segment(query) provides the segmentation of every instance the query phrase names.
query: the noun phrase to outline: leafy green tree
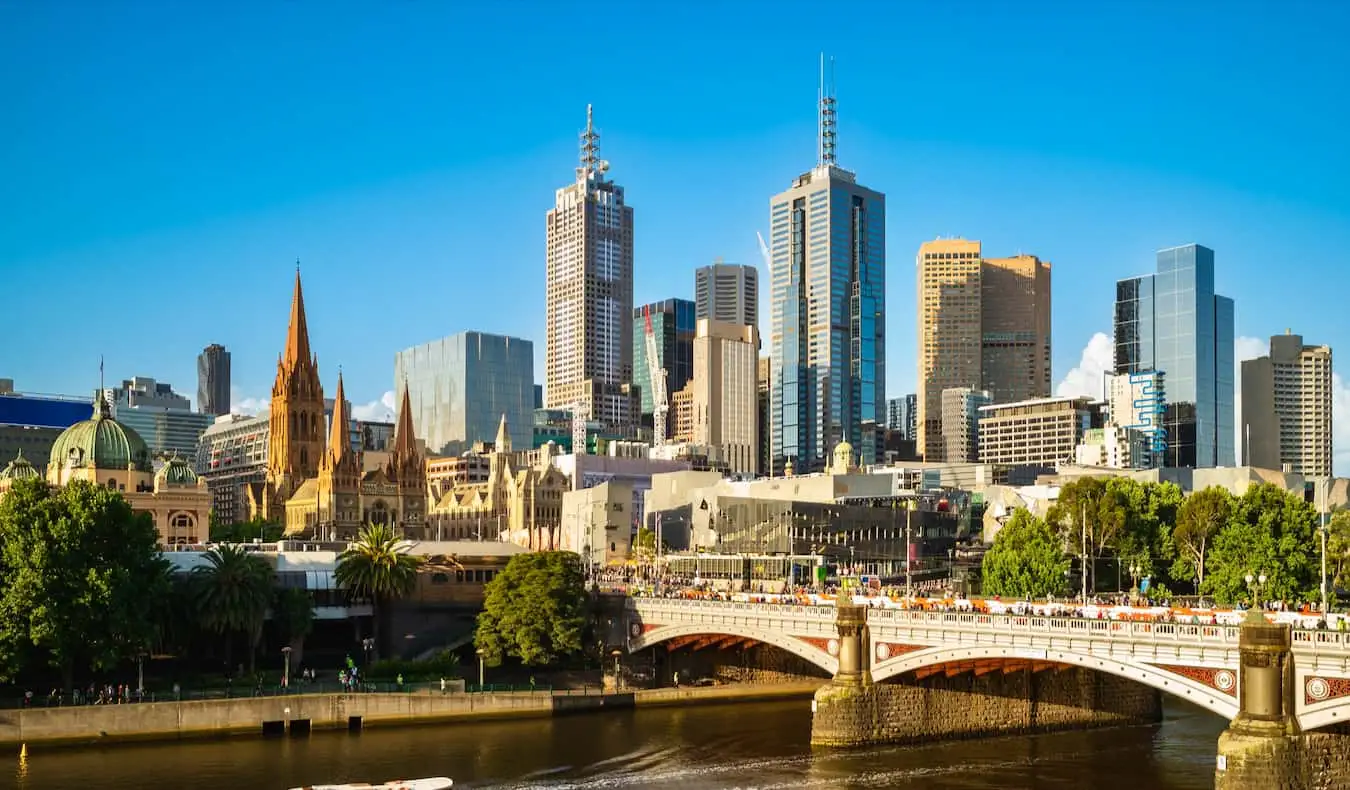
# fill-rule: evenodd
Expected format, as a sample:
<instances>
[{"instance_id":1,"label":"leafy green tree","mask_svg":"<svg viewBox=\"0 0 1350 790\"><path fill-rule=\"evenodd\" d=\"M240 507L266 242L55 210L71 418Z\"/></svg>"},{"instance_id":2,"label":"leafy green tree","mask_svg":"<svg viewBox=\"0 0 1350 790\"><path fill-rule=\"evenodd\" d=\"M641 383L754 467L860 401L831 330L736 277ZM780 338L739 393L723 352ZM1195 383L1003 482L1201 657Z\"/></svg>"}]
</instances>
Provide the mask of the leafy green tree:
<instances>
[{"instance_id":1,"label":"leafy green tree","mask_svg":"<svg viewBox=\"0 0 1350 790\"><path fill-rule=\"evenodd\" d=\"M273 624L276 635L283 645L291 647L293 651L291 658L294 662L293 666L299 666L303 659L304 641L313 631L315 614L313 597L307 589L289 587L277 589L271 608Z\"/></svg>"},{"instance_id":2,"label":"leafy green tree","mask_svg":"<svg viewBox=\"0 0 1350 790\"><path fill-rule=\"evenodd\" d=\"M1327 548L1328 572L1332 583L1339 588L1350 586L1350 510L1338 510L1332 514L1328 522Z\"/></svg>"},{"instance_id":3,"label":"leafy green tree","mask_svg":"<svg viewBox=\"0 0 1350 790\"><path fill-rule=\"evenodd\" d=\"M378 651L383 642L382 620L389 602L409 595L415 588L419 569L424 559L408 554L411 545L396 536L392 528L383 524L371 524L362 528L356 540L340 555L334 577L341 588L371 601L373 634Z\"/></svg>"},{"instance_id":4,"label":"leafy green tree","mask_svg":"<svg viewBox=\"0 0 1350 790\"><path fill-rule=\"evenodd\" d=\"M265 542L274 542L282 538L283 526L279 522L268 521L258 517L245 521L222 525L215 522L213 517L210 530L210 540L214 543L250 543L257 538Z\"/></svg>"},{"instance_id":5,"label":"leafy green tree","mask_svg":"<svg viewBox=\"0 0 1350 790\"><path fill-rule=\"evenodd\" d=\"M479 614L474 643L488 665L498 666L507 655L526 665L543 666L583 650L583 637L588 621L588 605L582 563L577 554L561 551L550 551L516 555L511 558L506 568L487 584L484 610Z\"/></svg>"},{"instance_id":6,"label":"leafy green tree","mask_svg":"<svg viewBox=\"0 0 1350 790\"><path fill-rule=\"evenodd\" d=\"M1117 490L1108 487L1108 479L1099 477L1083 477L1061 486L1056 503L1049 509L1047 521L1058 529L1068 550L1082 559L1089 578L1088 590L1097 590L1096 573L1097 562L1117 541L1126 528L1128 515L1125 504Z\"/></svg>"},{"instance_id":7,"label":"leafy green tree","mask_svg":"<svg viewBox=\"0 0 1350 790\"><path fill-rule=\"evenodd\" d=\"M18 481L0 502L0 642L0 672L13 678L24 659L42 661L60 672L64 689L72 689L76 670L107 671L151 646L156 632L153 614L157 600L169 593L167 564L158 551L158 535L148 514L136 514L117 491L80 480L56 489L37 479Z\"/></svg>"},{"instance_id":8,"label":"leafy green tree","mask_svg":"<svg viewBox=\"0 0 1350 790\"><path fill-rule=\"evenodd\" d=\"M1227 525L1219 530L1213 539L1206 561L1206 574L1201 590L1222 603L1233 603L1250 598L1245 578L1247 574L1267 576L1267 583L1258 593L1265 600L1303 601L1316 599L1316 577L1319 560L1315 533L1317 518L1314 508L1298 496L1272 484L1264 483L1248 489L1235 503Z\"/></svg>"},{"instance_id":9,"label":"leafy green tree","mask_svg":"<svg viewBox=\"0 0 1350 790\"><path fill-rule=\"evenodd\" d=\"M1215 537L1229 522L1232 516L1235 499L1227 489L1219 486L1212 486L1187 497L1177 512L1176 525L1171 535L1172 554L1175 558L1171 571L1172 578L1179 581L1193 579L1203 588L1206 572L1206 561Z\"/></svg>"},{"instance_id":10,"label":"leafy green tree","mask_svg":"<svg viewBox=\"0 0 1350 790\"><path fill-rule=\"evenodd\" d=\"M204 555L207 564L193 569L192 587L202 628L225 639L225 664L230 666L234 636L243 635L249 646L249 671L255 668L256 649L273 595L273 571L262 558L240 546L227 544L215 547Z\"/></svg>"},{"instance_id":11,"label":"leafy green tree","mask_svg":"<svg viewBox=\"0 0 1350 790\"><path fill-rule=\"evenodd\" d=\"M1063 594L1067 586L1068 558L1063 550L1061 536L1044 521L1019 507L998 533L993 545L983 558L982 569L983 592L987 595L997 595L1016 598L1040 598L1050 595Z\"/></svg>"}]
</instances>

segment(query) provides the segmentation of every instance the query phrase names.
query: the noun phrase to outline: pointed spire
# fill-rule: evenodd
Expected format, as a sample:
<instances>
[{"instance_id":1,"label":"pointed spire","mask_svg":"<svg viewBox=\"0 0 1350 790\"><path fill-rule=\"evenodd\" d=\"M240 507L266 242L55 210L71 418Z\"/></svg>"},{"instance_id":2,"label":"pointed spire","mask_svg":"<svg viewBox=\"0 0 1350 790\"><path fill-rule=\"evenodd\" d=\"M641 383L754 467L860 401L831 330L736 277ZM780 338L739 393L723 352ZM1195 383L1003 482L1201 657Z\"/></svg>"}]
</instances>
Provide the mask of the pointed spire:
<instances>
[{"instance_id":1,"label":"pointed spire","mask_svg":"<svg viewBox=\"0 0 1350 790\"><path fill-rule=\"evenodd\" d=\"M283 357L284 364L288 369L301 360L312 361L308 333L299 266L297 259L295 285L286 345Z\"/></svg>"},{"instance_id":2,"label":"pointed spire","mask_svg":"<svg viewBox=\"0 0 1350 790\"><path fill-rule=\"evenodd\" d=\"M349 431L350 416L346 401L342 374L339 368L339 376L333 409L333 414L329 434L329 448L332 459L335 463L344 458L351 450L351 442Z\"/></svg>"},{"instance_id":3,"label":"pointed spire","mask_svg":"<svg viewBox=\"0 0 1350 790\"><path fill-rule=\"evenodd\" d=\"M834 95L833 74L833 58L828 59L829 73L827 78L825 53L821 53L819 100L818 157L818 166L836 166L836 145L837 131L836 100Z\"/></svg>"},{"instance_id":4,"label":"pointed spire","mask_svg":"<svg viewBox=\"0 0 1350 790\"><path fill-rule=\"evenodd\" d=\"M405 380L403 390L403 394L398 413L393 446L391 453L394 457L404 459L413 457L416 453L416 440L413 425L409 389Z\"/></svg>"},{"instance_id":5,"label":"pointed spire","mask_svg":"<svg viewBox=\"0 0 1350 790\"><path fill-rule=\"evenodd\" d=\"M507 416L503 412L494 444L494 451L500 453L506 453L512 450L508 426Z\"/></svg>"}]
</instances>

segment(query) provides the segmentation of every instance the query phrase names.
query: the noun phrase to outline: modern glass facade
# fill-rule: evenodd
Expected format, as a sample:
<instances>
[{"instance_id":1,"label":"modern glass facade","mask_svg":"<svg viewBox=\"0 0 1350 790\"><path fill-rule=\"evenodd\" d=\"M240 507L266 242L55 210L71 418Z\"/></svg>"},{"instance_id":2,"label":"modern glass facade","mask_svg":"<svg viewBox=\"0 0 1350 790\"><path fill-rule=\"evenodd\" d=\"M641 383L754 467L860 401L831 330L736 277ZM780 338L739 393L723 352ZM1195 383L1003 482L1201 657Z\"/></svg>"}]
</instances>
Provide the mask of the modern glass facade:
<instances>
[{"instance_id":1,"label":"modern glass facade","mask_svg":"<svg viewBox=\"0 0 1350 790\"><path fill-rule=\"evenodd\" d=\"M167 458L176 455L192 463L197 457L198 445L205 430L215 422L215 416L191 411L154 406L128 406L116 403L112 414L116 420L135 431L145 442L154 457Z\"/></svg>"},{"instance_id":2,"label":"modern glass facade","mask_svg":"<svg viewBox=\"0 0 1350 790\"><path fill-rule=\"evenodd\" d=\"M696 331L696 306L693 301L681 299L669 299L633 309L633 382L640 390L642 415L649 420L654 411L646 349L646 322L644 310L649 310L661 366L666 372L667 399L685 387L693 375L693 343Z\"/></svg>"},{"instance_id":3,"label":"modern glass facade","mask_svg":"<svg viewBox=\"0 0 1350 790\"><path fill-rule=\"evenodd\" d=\"M1214 251L1194 243L1157 252L1157 273L1118 281L1115 315L1115 374L1139 374L1157 370L1166 377L1166 398L1162 418L1166 436L1164 466L1197 468L1234 465L1234 301L1214 293Z\"/></svg>"},{"instance_id":4,"label":"modern glass facade","mask_svg":"<svg viewBox=\"0 0 1350 790\"><path fill-rule=\"evenodd\" d=\"M413 426L431 454L456 455L478 441L493 442L503 414L506 418L513 447L524 450L533 446L534 412L533 344L529 340L469 331L404 350L395 359L395 392L401 392L406 383L413 412Z\"/></svg>"},{"instance_id":5,"label":"modern glass facade","mask_svg":"<svg viewBox=\"0 0 1350 790\"><path fill-rule=\"evenodd\" d=\"M797 473L823 470L835 446L846 439L859 450L862 464L876 462L876 426L885 426L885 195L858 185L852 172L824 164L799 177L790 189L771 199L771 370L772 468L781 470L789 459Z\"/></svg>"}]
</instances>

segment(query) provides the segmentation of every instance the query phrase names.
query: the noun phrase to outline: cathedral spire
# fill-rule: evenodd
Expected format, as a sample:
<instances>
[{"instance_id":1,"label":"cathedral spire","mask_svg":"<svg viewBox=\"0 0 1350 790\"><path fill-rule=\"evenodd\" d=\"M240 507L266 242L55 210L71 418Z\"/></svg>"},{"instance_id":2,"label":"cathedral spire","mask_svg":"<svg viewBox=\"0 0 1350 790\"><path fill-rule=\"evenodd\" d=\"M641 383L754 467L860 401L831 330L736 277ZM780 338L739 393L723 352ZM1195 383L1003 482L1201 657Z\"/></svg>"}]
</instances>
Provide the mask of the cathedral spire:
<instances>
[{"instance_id":1,"label":"cathedral spire","mask_svg":"<svg viewBox=\"0 0 1350 790\"><path fill-rule=\"evenodd\" d=\"M339 375L333 410L332 420L329 433L329 453L334 464L344 459L351 451L351 439L349 433L350 415L346 401L342 374L339 369Z\"/></svg>"},{"instance_id":2,"label":"cathedral spire","mask_svg":"<svg viewBox=\"0 0 1350 790\"><path fill-rule=\"evenodd\" d=\"M501 453L510 453L512 449L508 428L507 415L503 413L499 426L493 448L494 452Z\"/></svg>"},{"instance_id":3,"label":"cathedral spire","mask_svg":"<svg viewBox=\"0 0 1350 790\"><path fill-rule=\"evenodd\" d=\"M398 458L412 458L416 453L416 439L413 427L409 389L405 381L397 418L394 441L391 453Z\"/></svg>"},{"instance_id":4,"label":"cathedral spire","mask_svg":"<svg viewBox=\"0 0 1350 790\"><path fill-rule=\"evenodd\" d=\"M283 361L286 367L290 368L300 361L311 361L311 355L304 304L299 265L297 260L296 275L290 319Z\"/></svg>"}]
</instances>

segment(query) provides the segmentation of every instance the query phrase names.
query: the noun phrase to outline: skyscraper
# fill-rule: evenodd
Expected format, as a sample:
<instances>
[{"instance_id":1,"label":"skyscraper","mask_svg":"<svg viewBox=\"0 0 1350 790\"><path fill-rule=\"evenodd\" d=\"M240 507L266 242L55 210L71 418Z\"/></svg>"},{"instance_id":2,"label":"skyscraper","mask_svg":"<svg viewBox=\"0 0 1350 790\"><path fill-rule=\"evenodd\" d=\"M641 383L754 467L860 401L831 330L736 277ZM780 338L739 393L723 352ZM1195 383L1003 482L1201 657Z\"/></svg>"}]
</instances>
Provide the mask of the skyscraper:
<instances>
[{"instance_id":1,"label":"skyscraper","mask_svg":"<svg viewBox=\"0 0 1350 790\"><path fill-rule=\"evenodd\" d=\"M230 390L231 384L231 356L224 346L217 344L211 344L204 349L197 359L198 378L197 412L218 416L230 413L231 404Z\"/></svg>"},{"instance_id":2,"label":"skyscraper","mask_svg":"<svg viewBox=\"0 0 1350 790\"><path fill-rule=\"evenodd\" d=\"M876 428L885 421L885 196L858 183L855 174L838 166L836 159L836 99L821 75L817 166L796 178L789 189L773 197L770 204L771 356L772 469L782 469L790 459L797 474L825 469L835 446L845 440L859 450L862 464L876 462Z\"/></svg>"},{"instance_id":3,"label":"skyscraper","mask_svg":"<svg viewBox=\"0 0 1350 790\"><path fill-rule=\"evenodd\" d=\"M912 393L887 400L887 410L886 429L899 434L903 438L911 441L915 439L917 428L917 395Z\"/></svg>"},{"instance_id":4,"label":"skyscraper","mask_svg":"<svg viewBox=\"0 0 1350 790\"><path fill-rule=\"evenodd\" d=\"M600 422L603 430L619 435L630 435L636 422L629 387L633 372L632 312L633 308L633 209L625 204L623 188L606 178L609 163L599 158L599 137L588 105L586 130L581 136L581 161L572 183L555 191L555 207L547 213L546 282L546 344L545 407L579 411L588 419Z\"/></svg>"},{"instance_id":5,"label":"skyscraper","mask_svg":"<svg viewBox=\"0 0 1350 790\"><path fill-rule=\"evenodd\" d=\"M693 443L719 448L733 473L753 475L757 473L757 400L758 329L754 326L700 319L694 344L693 407Z\"/></svg>"},{"instance_id":6,"label":"skyscraper","mask_svg":"<svg viewBox=\"0 0 1350 790\"><path fill-rule=\"evenodd\" d=\"M1234 465L1234 301L1214 292L1214 251L1194 243L1158 251L1156 273L1118 281L1115 309L1115 374L1129 374L1159 371L1166 377L1165 402L1162 417L1166 438L1164 466L1197 468Z\"/></svg>"},{"instance_id":7,"label":"skyscraper","mask_svg":"<svg viewBox=\"0 0 1350 790\"><path fill-rule=\"evenodd\" d=\"M1028 254L1005 258L983 258L980 241L960 239L940 239L922 244L916 260L918 276L918 389L916 401L916 448L926 461L943 461L948 444L942 436L942 390L969 389L988 392L994 404L1046 397L1050 394L1051 319L1050 264Z\"/></svg>"},{"instance_id":8,"label":"skyscraper","mask_svg":"<svg viewBox=\"0 0 1350 790\"><path fill-rule=\"evenodd\" d=\"M1309 477L1325 477L1333 474L1332 351L1328 346L1304 345L1302 337L1289 332L1270 338L1270 355L1241 362L1243 462L1247 465L1278 470L1288 463L1291 471Z\"/></svg>"},{"instance_id":9,"label":"skyscraper","mask_svg":"<svg viewBox=\"0 0 1350 790\"><path fill-rule=\"evenodd\" d=\"M758 327L758 280L756 267L747 265L727 264L719 260L713 264L698 268L695 273L695 292L696 318Z\"/></svg>"},{"instance_id":10,"label":"skyscraper","mask_svg":"<svg viewBox=\"0 0 1350 790\"><path fill-rule=\"evenodd\" d=\"M637 387L641 400L641 414L646 417L654 414L654 404L646 346L646 324L649 316L656 343L659 367L666 372L666 391L667 405L672 394L681 391L693 375L693 347L696 330L695 303L684 299L668 299L632 310L633 354L633 370L632 383Z\"/></svg>"}]
</instances>

